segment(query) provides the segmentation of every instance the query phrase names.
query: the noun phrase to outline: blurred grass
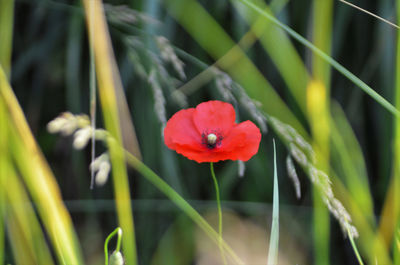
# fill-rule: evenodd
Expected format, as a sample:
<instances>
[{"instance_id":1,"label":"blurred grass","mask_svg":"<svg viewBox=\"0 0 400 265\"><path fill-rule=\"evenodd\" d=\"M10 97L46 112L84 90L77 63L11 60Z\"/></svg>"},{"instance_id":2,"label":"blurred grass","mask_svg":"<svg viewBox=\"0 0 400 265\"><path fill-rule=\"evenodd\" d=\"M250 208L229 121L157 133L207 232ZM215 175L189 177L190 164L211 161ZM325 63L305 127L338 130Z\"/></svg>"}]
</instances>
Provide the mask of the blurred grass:
<instances>
[{"instance_id":1,"label":"blurred grass","mask_svg":"<svg viewBox=\"0 0 400 265\"><path fill-rule=\"evenodd\" d=\"M308 72L298 53L288 37L283 30L277 27L271 22L256 12L254 12L238 1L234 1L232 2L236 9L244 18L251 27L251 33L253 33L255 38L253 42L259 39L265 51L271 58L285 81L286 84L290 91L296 99L296 101L302 111L306 112L306 87L308 82L309 76ZM257 1L257 3L265 12L272 13L269 7L262 1ZM279 13L283 7L284 1L280 4L275 0L275 5L274 12ZM248 50L242 45L240 46L245 50Z\"/></svg>"},{"instance_id":2,"label":"blurred grass","mask_svg":"<svg viewBox=\"0 0 400 265\"><path fill-rule=\"evenodd\" d=\"M5 259L5 230L6 202L6 196L3 187L5 187L6 179L9 172L9 162L6 155L8 152L7 143L8 135L6 130L7 126L5 111L5 107L0 98L0 171L0 190L1 188L0 197L0 214L1 218L0 223L0 263L3 264ZM14 1L1 0L0 5L0 67L5 67L6 74L9 78L11 67L12 36L13 29Z\"/></svg>"},{"instance_id":3,"label":"blurred grass","mask_svg":"<svg viewBox=\"0 0 400 265\"><path fill-rule=\"evenodd\" d=\"M5 259L5 231L6 231L5 227L6 201L5 193L2 188L5 187L6 179L8 172L9 162L6 156L7 150L8 149L7 144L8 137L7 130L7 125L6 121L5 108L4 104L2 100L0 100L0 190L1 188L0 197L0 217L1 215L0 222L0 263L3 264Z\"/></svg>"},{"instance_id":4,"label":"blurred grass","mask_svg":"<svg viewBox=\"0 0 400 265\"><path fill-rule=\"evenodd\" d=\"M0 3L0 60L0 64L3 68L7 76L9 77L11 72L11 66L12 44L13 25L14 15L14 0L1 0Z\"/></svg>"},{"instance_id":5,"label":"blurred grass","mask_svg":"<svg viewBox=\"0 0 400 265\"><path fill-rule=\"evenodd\" d=\"M314 147L316 151L316 156L321 158L317 162L319 168L325 171L329 174L330 154L330 126L329 122L330 116L330 91L331 69L329 64L314 53L312 59L312 71L313 81L311 81L307 89L307 101L309 117ZM329 210L325 207L318 190L314 187L313 191L314 219L314 252L315 264L330 264L330 227ZM314 0L312 7L313 20L312 39L315 46L328 55L331 55L331 34L333 7L333 0L322 1Z\"/></svg>"},{"instance_id":6,"label":"blurred grass","mask_svg":"<svg viewBox=\"0 0 400 265\"><path fill-rule=\"evenodd\" d=\"M90 40L94 52L100 99L105 125L105 129L115 138L117 145L109 145L110 158L112 166L112 170L114 187L114 194L116 201L119 224L124 232L124 243L123 248L127 264L138 264L135 232L132 211L132 207L130 201L130 190L126 166L124 160L124 155L119 146L123 146L123 138L121 130L124 130L125 134L130 136L125 143L128 147L136 156L140 157L139 151L136 138L134 134L133 123L128 123L130 115L127 111L126 102L123 93L122 85L119 76L114 59L110 40L104 14L104 9L100 1L83 1L86 14ZM120 112L121 106L124 111ZM121 95L118 98L117 94Z\"/></svg>"},{"instance_id":7,"label":"blurred grass","mask_svg":"<svg viewBox=\"0 0 400 265\"><path fill-rule=\"evenodd\" d=\"M329 147L330 142L329 107L327 92L327 88L319 78L323 79L323 76L318 77L318 79L311 81L307 89L307 102L308 112L313 140L313 148L315 151L318 159L316 163L317 168L326 172L329 174L329 156L330 152ZM330 225L329 212L323 202L324 196L321 197L321 191L316 185L313 189L313 206L314 210L313 219L314 255L316 265L317 264L329 264L329 249Z\"/></svg>"},{"instance_id":8,"label":"blurred grass","mask_svg":"<svg viewBox=\"0 0 400 265\"><path fill-rule=\"evenodd\" d=\"M272 21L275 24L286 31L289 34L302 44L313 51L317 55L322 59L332 65L336 70L340 72L348 78L361 89L373 98L377 102L385 108L394 115L399 116L400 113L395 107L366 84L332 58L303 37L293 30L284 24L280 22L275 18L263 10L258 6L251 2L247 0L236 0L240 1L267 19Z\"/></svg>"},{"instance_id":9,"label":"blurred grass","mask_svg":"<svg viewBox=\"0 0 400 265\"><path fill-rule=\"evenodd\" d=\"M398 118L394 118L375 102L381 103L394 114L398 113L398 90L392 79L398 78L393 57L395 50L392 40L397 33L349 8L331 1L272 1L269 8L261 1L255 1L260 8L256 8L247 1L164 1L109 1L110 4L128 3L137 10L146 12L161 21L160 25L150 26L143 21L135 24L122 19L133 18L124 14L131 8L118 9L117 17L124 22L117 24L108 16L108 21L115 54L112 67L120 66L122 79L111 85L123 92L122 83L130 105L128 113L132 113L145 163L188 200L211 198L212 193L203 177L208 169L184 160L164 147L159 133L162 126L155 114L153 89L147 78L138 74L140 66L125 44L127 36L146 44L136 55L147 58L151 67L160 52L153 39L162 34L182 52L176 52L184 61L187 80L176 78L168 85L158 80L166 102L165 109L168 116L181 108L170 92L185 83L198 85L196 90L183 90L189 107L210 98L223 98L216 88L214 71L210 68L197 84L191 79L198 74L197 58L201 61L200 71L214 63L241 85L250 96L263 105L257 105L263 115L274 116L295 128L309 142L327 143L328 150L317 151L317 160L330 176L335 194L349 211L360 236L356 241L362 256L368 264L387 264L398 263L397 231L398 199L397 155L398 147ZM78 1L71 3L50 0L30 1L16 0L15 8L24 15L16 17L12 83L37 140L57 173L63 197L75 200L74 204L84 204L83 199L93 198L93 205L101 208L102 199L112 200L117 193L107 186L91 192L87 189L87 169L76 164L84 165L86 153L69 152L68 145L45 134L42 125L66 108L75 112L88 112L88 74L85 70L89 59L83 23L83 12ZM261 152L247 164L245 178L238 179L236 164L230 162L222 163L216 169L221 181L223 197L233 201L225 204L234 205L238 201L272 202L271 182L258 177L269 171L273 160L270 152ZM138 253L141 263L149 261L157 248L161 252L176 241L157 243L180 214L155 204L144 204L138 209L134 207L138 241ZM310 240L312 227L309 216L300 219L299 214L305 205L309 214L311 186L304 179L304 173L299 170L303 198L296 200L289 180L280 177L281 206L294 205L290 212L291 225L281 223L281 229L291 230L293 239L306 248L310 264L313 257ZM71 211L82 242L96 236L100 238L115 225L114 208L106 212L76 211L72 206ZM332 264L354 264L357 260L340 233L337 224L333 220L330 236L325 233L320 235L325 251L328 245L331 252L326 261ZM22 239L23 226L17 222L8 231L4 249L1 245L2 234L0 228L0 264L2 256L9 262L30 262L23 255L11 255L9 250L19 243L33 259L41 259L25 241L10 241L10 234ZM307 116L306 88L311 76L324 84L325 98L318 103L323 105L326 121L319 123L316 111ZM0 177L13 168L1 165L24 167L13 173L26 185L25 175L33 176L40 169L30 161L14 165L1 150L11 149L4 141L0 145ZM138 178L123 184L135 190L131 197L136 200L158 199L153 186ZM365 1L364 7L390 18L392 6L388 1ZM55 246L59 262L65 250L44 222L44 236L51 235L50 253ZM84 244L85 258L88 264L96 264L96 244ZM0 111L0 125L1 138L12 124L1 117L11 117L8 109ZM22 155L13 150L12 156L27 160L33 157L21 143L14 141ZM267 17L272 15L301 34L285 33L288 28L275 26ZM119 121L110 119L115 128L131 124L131 118L119 112ZM231 207L247 216L260 216L260 207L243 210L238 206ZM28 196L16 192L14 200L36 200L27 184L25 191ZM241 102L237 107L240 120L253 118ZM110 62L108 49L103 58L95 59L102 67ZM310 36L314 45L322 50L322 54L303 38L293 41L296 36ZM10 17L7 23L0 22L0 32L10 32ZM43 210L33 208L24 214L34 211L40 223L43 219ZM3 206L8 194L0 193L0 211L9 208ZM187 244L189 253L185 260L195 257L194 246ZM270 125L272 129L263 139L268 139L275 133L281 138L275 127ZM195 201L195 209L204 211L208 206ZM126 104L116 95L114 107ZM333 32L327 29L328 19L333 19ZM330 72L326 61L342 73ZM84 227L94 227L97 235L91 235ZM178 224L176 229L190 229L191 225ZM394 98L394 107L381 98ZM171 259L182 253L175 251L168 254ZM326 49L332 41L333 57ZM350 78L360 88L351 86L346 78ZM361 89L366 90L373 98L366 98ZM281 155L278 159L278 169L284 163ZM103 40L96 42L94 46L111 42ZM110 78L119 78L119 72L113 72ZM104 116L116 114L115 109L111 114L103 109ZM157 263L163 255L159 254L152 262ZM243 95L236 93L235 97L238 103ZM0 54L6 50L0 41ZM15 213L12 217L16 220L23 218ZM306 47L320 55L311 55ZM186 240L193 242L190 235L185 235ZM370 90L374 87L382 97ZM36 231L32 223L30 234ZM300 222L302 229L294 230ZM291 147L283 141L290 153ZM339 65L332 57L343 63ZM2 5L11 3L3 0ZM350 71L358 74L357 79ZM200 170L193 171L194 165ZM308 135L310 130L314 140ZM92 215L89 222L88 212Z\"/></svg>"},{"instance_id":10,"label":"blurred grass","mask_svg":"<svg viewBox=\"0 0 400 265\"><path fill-rule=\"evenodd\" d=\"M400 251L397 245L397 242L399 238L397 231L399 231L400 227L400 220L399 216L400 212L400 166L398 162L400 158L400 118L396 117L394 120L393 162L392 165L392 175L393 197L389 198L393 200L393 207L391 212L393 223L385 223L383 227L385 231L384 233L387 237L387 241L391 242L395 265L400 262ZM397 30L396 64L396 74L397 72L395 83L395 105L397 109L400 109L400 73L399 75L400 67L400 36ZM400 11L400 0L395 2L397 13L397 25L400 21L399 17ZM386 202L390 204L392 202Z\"/></svg>"},{"instance_id":11,"label":"blurred grass","mask_svg":"<svg viewBox=\"0 0 400 265\"><path fill-rule=\"evenodd\" d=\"M7 215L9 219L7 223L10 229L10 237L12 240L14 256L22 259L18 264L54 264L53 260L40 226L40 223L37 219L34 209L29 203L29 198L23 186L16 173L10 170L8 175L7 184L7 188L3 191L7 198L7 203L14 205L14 207L8 207Z\"/></svg>"},{"instance_id":12,"label":"blurred grass","mask_svg":"<svg viewBox=\"0 0 400 265\"><path fill-rule=\"evenodd\" d=\"M71 221L69 214L63 204L58 187L52 174L43 156L39 150L27 124L23 114L8 82L5 73L0 66L0 97L5 106L2 111L6 110L4 116L8 116L8 128L13 129L10 133L11 137L11 144L9 154L14 159L16 166L21 174L29 192L36 204L39 214L56 249L55 250L60 262L70 264L83 264L81 254L77 245L77 239ZM34 229L34 222L28 224L29 229ZM30 219L25 219L26 223Z\"/></svg>"},{"instance_id":13,"label":"blurred grass","mask_svg":"<svg viewBox=\"0 0 400 265\"><path fill-rule=\"evenodd\" d=\"M330 125L331 130L330 130L332 141L332 163L337 170L338 174L342 176L350 193L356 195L352 198L360 207L362 214L370 224L376 223L375 221L373 205L373 200L367 173L367 170L361 147L358 142L349 122L340 106L335 101L331 105L332 119Z\"/></svg>"}]
</instances>

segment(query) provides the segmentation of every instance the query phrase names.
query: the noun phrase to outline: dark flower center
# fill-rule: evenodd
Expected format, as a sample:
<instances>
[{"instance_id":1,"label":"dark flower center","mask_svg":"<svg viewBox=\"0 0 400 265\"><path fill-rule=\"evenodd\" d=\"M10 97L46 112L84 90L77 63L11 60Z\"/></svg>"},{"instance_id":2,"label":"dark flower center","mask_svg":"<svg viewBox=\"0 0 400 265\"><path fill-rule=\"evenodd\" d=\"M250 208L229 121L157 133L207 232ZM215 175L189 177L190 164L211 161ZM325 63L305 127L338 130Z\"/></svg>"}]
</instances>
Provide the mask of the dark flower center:
<instances>
[{"instance_id":1,"label":"dark flower center","mask_svg":"<svg viewBox=\"0 0 400 265\"><path fill-rule=\"evenodd\" d=\"M206 131L202 133L202 143L208 147L209 149L213 149L217 146L220 146L221 142L223 138L221 134L215 131L211 131L210 133Z\"/></svg>"}]
</instances>

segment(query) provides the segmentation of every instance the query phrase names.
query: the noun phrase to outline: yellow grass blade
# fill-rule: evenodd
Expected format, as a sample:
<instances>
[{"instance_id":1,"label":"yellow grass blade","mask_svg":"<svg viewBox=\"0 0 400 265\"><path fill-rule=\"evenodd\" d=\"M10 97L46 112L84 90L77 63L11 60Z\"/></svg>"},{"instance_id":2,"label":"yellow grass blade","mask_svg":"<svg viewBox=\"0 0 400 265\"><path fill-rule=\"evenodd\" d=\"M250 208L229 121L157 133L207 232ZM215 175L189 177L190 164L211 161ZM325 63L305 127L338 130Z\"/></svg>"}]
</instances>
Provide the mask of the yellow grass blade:
<instances>
[{"instance_id":1,"label":"yellow grass blade","mask_svg":"<svg viewBox=\"0 0 400 265\"><path fill-rule=\"evenodd\" d=\"M14 9L14 0L0 0L0 59L0 66L2 66L5 72L8 77L10 76L11 66L12 42L13 25Z\"/></svg>"},{"instance_id":2,"label":"yellow grass blade","mask_svg":"<svg viewBox=\"0 0 400 265\"><path fill-rule=\"evenodd\" d=\"M7 80L4 70L0 66L0 96L5 103L9 119L15 128L16 134L13 138L14 141L11 149L16 163L25 183L30 195L37 206L39 214L54 245L59 244L57 254L60 260L65 259L66 264L83 264L80 251L77 246L77 242L71 219L68 212L63 203L59 189L55 179L43 155L39 149L30 130L23 113Z\"/></svg>"},{"instance_id":3,"label":"yellow grass blade","mask_svg":"<svg viewBox=\"0 0 400 265\"><path fill-rule=\"evenodd\" d=\"M122 110L118 107L126 105L121 83L113 53L105 17L104 13L104 9L101 1L83 0L89 32L90 42L94 53L100 100L106 129L116 141L118 145L122 146L124 132L127 132L126 124L132 124L127 107ZM137 260L135 235L132 211L130 199L130 192L126 166L123 153L120 148L110 145L109 149L112 166L114 189L119 223L124 233L123 252L126 258L127 264L137 264ZM140 158L137 142L135 137L129 137L134 142L125 142L126 148L131 151L134 147L133 154ZM133 129L127 131L134 132Z\"/></svg>"}]
</instances>

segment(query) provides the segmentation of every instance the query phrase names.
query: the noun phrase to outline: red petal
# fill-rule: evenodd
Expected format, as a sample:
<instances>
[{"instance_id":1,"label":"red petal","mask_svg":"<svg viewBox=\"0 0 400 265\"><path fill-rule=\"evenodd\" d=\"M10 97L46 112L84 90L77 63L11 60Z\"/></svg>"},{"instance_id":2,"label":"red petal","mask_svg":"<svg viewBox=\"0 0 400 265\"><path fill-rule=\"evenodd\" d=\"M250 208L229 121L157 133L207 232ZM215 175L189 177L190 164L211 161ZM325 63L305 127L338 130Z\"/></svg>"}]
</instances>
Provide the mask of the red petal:
<instances>
[{"instance_id":1,"label":"red petal","mask_svg":"<svg viewBox=\"0 0 400 265\"><path fill-rule=\"evenodd\" d=\"M197 106L193 115L193 121L199 132L201 134L208 131L209 132L215 130L220 132L223 136L227 134L234 124L235 120L235 112L233 107L231 104L219 101L209 101L200 104Z\"/></svg>"},{"instance_id":2,"label":"red petal","mask_svg":"<svg viewBox=\"0 0 400 265\"><path fill-rule=\"evenodd\" d=\"M195 149L193 150L200 149L200 150L204 149L201 143L201 136L197 130L193 122L193 114L195 110L193 107L189 109L181 110L174 114L168 121L164 130L164 140L166 145L171 149L176 150L177 146L186 146L186 148Z\"/></svg>"},{"instance_id":3,"label":"red petal","mask_svg":"<svg viewBox=\"0 0 400 265\"><path fill-rule=\"evenodd\" d=\"M259 129L255 124L250 121L245 121L233 127L229 135L228 135L223 139L221 144L221 148L217 149L216 152L222 153L228 157L230 157L225 159L247 161L254 155L258 152L259 145L261 140L261 133Z\"/></svg>"},{"instance_id":4,"label":"red petal","mask_svg":"<svg viewBox=\"0 0 400 265\"><path fill-rule=\"evenodd\" d=\"M164 130L164 140L166 145L170 148L190 159L199 162L217 162L223 160L238 160L247 161L257 153L261 139L261 134L256 125L249 121L238 124L235 123L235 113L231 104L218 101L209 101L198 105L196 109L192 108L180 111L174 114L168 122ZM210 149L202 142L202 133L211 131L216 130L223 138L220 144L214 148Z\"/></svg>"},{"instance_id":5,"label":"red petal","mask_svg":"<svg viewBox=\"0 0 400 265\"><path fill-rule=\"evenodd\" d=\"M250 121L245 121L233 127L230 133L226 138L222 140L221 146L214 149L203 148L203 150L194 150L186 146L180 146L174 150L186 157L199 163L204 162L216 162L226 160L238 160L247 161L258 152L259 146L261 139L261 133L258 127Z\"/></svg>"}]
</instances>

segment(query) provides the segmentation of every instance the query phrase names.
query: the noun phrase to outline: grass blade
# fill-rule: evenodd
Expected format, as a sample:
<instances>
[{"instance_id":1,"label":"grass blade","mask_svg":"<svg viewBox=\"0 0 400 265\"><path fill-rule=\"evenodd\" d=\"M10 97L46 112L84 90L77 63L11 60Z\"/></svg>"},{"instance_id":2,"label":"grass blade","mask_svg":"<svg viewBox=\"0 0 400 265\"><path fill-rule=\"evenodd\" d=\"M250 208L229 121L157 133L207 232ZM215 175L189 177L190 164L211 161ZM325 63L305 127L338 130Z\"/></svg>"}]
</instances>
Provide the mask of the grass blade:
<instances>
[{"instance_id":1,"label":"grass blade","mask_svg":"<svg viewBox=\"0 0 400 265\"><path fill-rule=\"evenodd\" d=\"M274 149L274 180L273 199L273 203L272 222L270 238L269 246L268 259L268 265L277 265L278 263L279 238L279 196L278 181L277 174L276 155L276 151L275 140L273 141Z\"/></svg>"},{"instance_id":2,"label":"grass blade","mask_svg":"<svg viewBox=\"0 0 400 265\"><path fill-rule=\"evenodd\" d=\"M393 133L393 138L392 153L393 157L392 164L392 173L389 186L386 192L386 197L383 205L383 209L381 215L382 217L379 224L379 230L387 244L393 243L393 255L396 263L399 253L396 243L396 232L399 228L400 206L400 168L398 162L400 155L400 117L395 117L393 121L394 126ZM397 33L396 60L396 64L395 89L394 93L395 101L395 105L399 110L400 106L400 76L399 72L400 66L400 35ZM400 14L400 1L396 1L397 10L397 14Z\"/></svg>"},{"instance_id":3,"label":"grass blade","mask_svg":"<svg viewBox=\"0 0 400 265\"><path fill-rule=\"evenodd\" d=\"M0 0L0 59L0 66L2 66L5 72L7 77L10 78L11 66L12 44L13 27L14 9L14 0Z\"/></svg>"},{"instance_id":4,"label":"grass blade","mask_svg":"<svg viewBox=\"0 0 400 265\"><path fill-rule=\"evenodd\" d=\"M350 231L349 230L348 228L347 231L349 238L350 241L354 252L355 252L356 256L357 259L360 265L364 265L364 264L359 253L356 245Z\"/></svg>"},{"instance_id":5,"label":"grass blade","mask_svg":"<svg viewBox=\"0 0 400 265\"><path fill-rule=\"evenodd\" d=\"M122 86L111 45L111 41L109 35L102 2L99 1L83 0L89 33L90 43L94 52L99 94L104 120L105 127L115 140L117 144L111 145L109 147L110 158L112 166L114 189L119 224L124 232L124 243L123 248L127 263L132 265L137 264L137 255L134 224L131 205L129 184L126 165L123 157L124 155L122 151L118 146L122 146L124 137L121 130L131 135L124 139L126 146L136 155L140 158L136 137L132 135L135 131L128 126L134 126L130 119L130 115L126 105L126 101L123 92Z\"/></svg>"},{"instance_id":6,"label":"grass blade","mask_svg":"<svg viewBox=\"0 0 400 265\"><path fill-rule=\"evenodd\" d=\"M72 221L69 214L62 201L60 191L53 175L30 130L22 110L7 80L5 73L0 66L0 96L5 104L7 109L8 114L18 137L12 137L13 145L10 149L15 157L15 162L23 178L27 188L34 202L36 203L40 217L48 231L50 237L54 245L62 241L57 250L58 258L65 257L68 264L84 264L82 259L75 232L72 225Z\"/></svg>"},{"instance_id":7,"label":"grass blade","mask_svg":"<svg viewBox=\"0 0 400 265\"><path fill-rule=\"evenodd\" d=\"M370 223L374 223L373 202L366 166L361 147L357 140L356 136L349 122L346 117L344 112L337 103L333 103L331 108L332 114L332 118L330 123L332 147L332 163L333 167L337 168L337 173L343 177L346 185L350 193L357 196L353 196L354 202L358 204L364 216ZM382 216L382 220L386 217Z\"/></svg>"},{"instance_id":8,"label":"grass blade","mask_svg":"<svg viewBox=\"0 0 400 265\"><path fill-rule=\"evenodd\" d=\"M312 53L312 78L322 83L318 90L313 86L308 86L307 91L307 100L309 120L315 145L315 149L319 158L320 165L324 170L329 168L330 144L329 138L331 133L329 123L320 121L329 120L330 114L329 108L330 102L331 67L327 62L320 57ZM329 260L330 238L330 226L329 211L325 206L321 199L320 195L316 189L313 189L313 203L314 209L313 213L314 223L314 258L316 264L330 264ZM328 55L330 55L331 45L332 18L333 8L333 0L327 0L323 1L313 0L313 19L312 40L315 46L320 49ZM310 97L321 97L313 103L310 102ZM310 84L316 83L313 79Z\"/></svg>"},{"instance_id":9,"label":"grass blade","mask_svg":"<svg viewBox=\"0 0 400 265\"><path fill-rule=\"evenodd\" d=\"M8 153L8 141L7 118L7 111L3 102L0 97L0 191L1 189L0 196L0 264L4 264L5 254L5 228L6 205L5 198L6 200L5 194L2 189L5 185L9 171L10 164L8 157L7 159Z\"/></svg>"}]
</instances>

